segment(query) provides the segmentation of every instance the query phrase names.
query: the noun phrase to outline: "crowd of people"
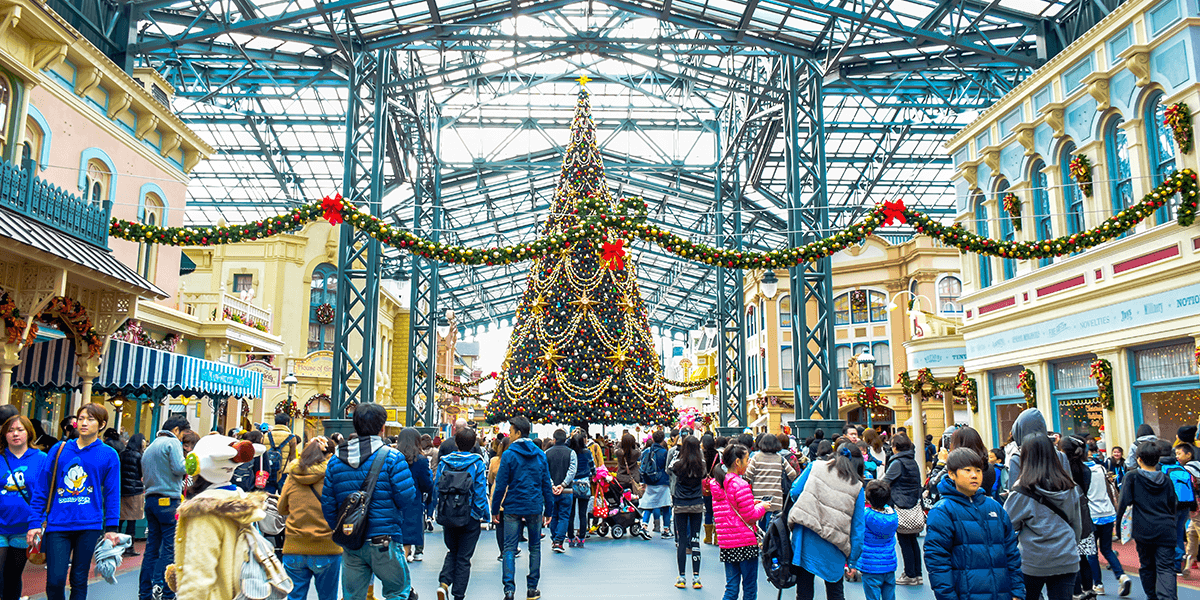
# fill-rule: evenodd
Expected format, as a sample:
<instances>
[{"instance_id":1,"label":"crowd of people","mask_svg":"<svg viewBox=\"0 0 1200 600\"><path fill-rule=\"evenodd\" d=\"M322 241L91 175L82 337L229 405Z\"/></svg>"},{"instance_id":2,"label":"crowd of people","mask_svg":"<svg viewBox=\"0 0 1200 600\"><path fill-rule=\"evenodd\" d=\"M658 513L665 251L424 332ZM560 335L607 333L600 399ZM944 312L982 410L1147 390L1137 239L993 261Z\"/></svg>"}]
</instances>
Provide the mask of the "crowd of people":
<instances>
[{"instance_id":1,"label":"crowd of people","mask_svg":"<svg viewBox=\"0 0 1200 600\"><path fill-rule=\"evenodd\" d=\"M1170 441L1142 424L1128 453L1118 446L1107 452L1088 436L1051 433L1037 408L1020 414L1004 448L987 448L977 430L962 426L949 429L938 444L922 439L924 463L902 427L893 436L851 424L829 438L820 430L800 441L783 432L722 436L685 429L626 430L614 444L581 428L560 428L543 440L534 439L527 418L511 418L506 432L486 440L462 419L443 441L409 428L387 437L385 409L372 403L356 407L353 435L300 439L286 414L251 430L199 436L182 416L169 417L153 440L113 433L105 407L87 403L61 424L59 440L7 407L0 407L0 450L5 486L0 492L0 600L20 600L26 563L45 564L47 599L86 600L89 572L110 578L122 555L134 555L135 522L146 521L138 600L229 600L236 597L305 600L313 589L320 600L365 599L375 578L385 600L416 600L409 563L424 561L425 535L440 525L446 552L438 577L437 599L466 598L474 556L483 530L495 529L505 600L517 597L516 562L524 544L528 560L524 598L540 599L542 538L559 555L597 535L674 539L678 571L675 587L701 589L702 548L714 544L725 572L725 600L755 600L761 568L776 587L795 587L798 600L812 599L819 578L829 600L841 600L846 582L860 582L868 600L893 600L896 585L929 585L938 600L1034 599L1089 600L1105 594L1103 558L1122 597L1133 587L1112 547L1114 538L1135 542L1142 588L1149 600L1175 600L1177 575L1195 567L1200 544L1200 465L1195 448L1196 427L1182 427Z\"/></svg>"}]
</instances>

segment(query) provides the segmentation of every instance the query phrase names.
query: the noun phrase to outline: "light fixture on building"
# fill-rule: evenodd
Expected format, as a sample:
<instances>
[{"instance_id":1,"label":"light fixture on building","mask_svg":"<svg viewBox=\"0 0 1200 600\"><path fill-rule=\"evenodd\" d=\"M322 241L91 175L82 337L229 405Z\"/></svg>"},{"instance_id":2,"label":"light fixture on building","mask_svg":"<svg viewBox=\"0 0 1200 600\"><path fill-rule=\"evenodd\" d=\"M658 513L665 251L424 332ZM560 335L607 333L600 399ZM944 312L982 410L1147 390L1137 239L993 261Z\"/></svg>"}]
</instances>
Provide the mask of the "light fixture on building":
<instances>
[{"instance_id":1,"label":"light fixture on building","mask_svg":"<svg viewBox=\"0 0 1200 600\"><path fill-rule=\"evenodd\" d=\"M917 302L917 307L919 311L919 302L916 300L923 299L929 300L923 296L917 295L907 290L903 290L898 292L892 296L885 308L887 312L892 312L899 306L896 302L896 298L903 294L907 294L913 298L913 302Z\"/></svg>"},{"instance_id":2,"label":"light fixture on building","mask_svg":"<svg viewBox=\"0 0 1200 600\"><path fill-rule=\"evenodd\" d=\"M876 359L869 352L865 350L855 357L858 365L859 375L864 386L869 386L873 385Z\"/></svg>"},{"instance_id":3,"label":"light fixture on building","mask_svg":"<svg viewBox=\"0 0 1200 600\"><path fill-rule=\"evenodd\" d=\"M449 334L450 328L450 322L445 312L439 316L436 326L436 330L439 336L444 338Z\"/></svg>"},{"instance_id":4,"label":"light fixture on building","mask_svg":"<svg viewBox=\"0 0 1200 600\"><path fill-rule=\"evenodd\" d=\"M295 386L300 382L290 370L288 376L281 382L287 386L288 401L290 405L294 395Z\"/></svg>"},{"instance_id":5,"label":"light fixture on building","mask_svg":"<svg viewBox=\"0 0 1200 600\"><path fill-rule=\"evenodd\" d=\"M762 279L761 284L763 293L767 299L773 299L778 291L778 285L779 279L772 270L766 270Z\"/></svg>"},{"instance_id":6,"label":"light fixture on building","mask_svg":"<svg viewBox=\"0 0 1200 600\"><path fill-rule=\"evenodd\" d=\"M710 311L704 325L704 331L707 337L711 338L716 335L717 323L714 311Z\"/></svg>"}]
</instances>

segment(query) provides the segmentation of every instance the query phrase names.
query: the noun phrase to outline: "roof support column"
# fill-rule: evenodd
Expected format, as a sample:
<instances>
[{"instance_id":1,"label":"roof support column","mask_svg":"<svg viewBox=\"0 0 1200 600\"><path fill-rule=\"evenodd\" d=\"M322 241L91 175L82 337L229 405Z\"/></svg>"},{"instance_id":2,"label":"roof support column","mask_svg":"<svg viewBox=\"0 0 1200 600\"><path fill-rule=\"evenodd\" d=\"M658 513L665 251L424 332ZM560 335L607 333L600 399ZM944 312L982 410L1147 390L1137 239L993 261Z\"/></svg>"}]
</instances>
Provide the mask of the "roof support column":
<instances>
[{"instance_id":1,"label":"roof support column","mask_svg":"<svg viewBox=\"0 0 1200 600\"><path fill-rule=\"evenodd\" d=\"M719 414L719 431L723 436L739 433L747 426L746 387L744 375L746 368L745 346L743 271L739 268L730 268L718 262L716 270L717 282L717 304L716 313L718 344L717 358ZM742 200L740 174L746 154L735 150L727 155L717 167L715 186L716 193L714 221L717 247L738 250L742 248ZM734 135L742 115L736 114L731 103L725 130L725 135ZM718 133L716 141L718 157L722 150L722 135ZM737 426L730 426L731 419L736 420Z\"/></svg>"}]
</instances>

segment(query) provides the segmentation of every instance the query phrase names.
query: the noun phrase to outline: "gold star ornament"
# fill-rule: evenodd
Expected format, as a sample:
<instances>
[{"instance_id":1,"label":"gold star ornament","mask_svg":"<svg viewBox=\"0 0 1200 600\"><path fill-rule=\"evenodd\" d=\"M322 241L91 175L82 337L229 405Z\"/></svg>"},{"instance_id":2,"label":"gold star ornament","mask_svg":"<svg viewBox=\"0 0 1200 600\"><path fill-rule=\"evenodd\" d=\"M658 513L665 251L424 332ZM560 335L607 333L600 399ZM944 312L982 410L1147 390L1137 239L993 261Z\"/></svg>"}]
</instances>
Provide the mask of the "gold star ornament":
<instances>
[{"instance_id":1,"label":"gold star ornament","mask_svg":"<svg viewBox=\"0 0 1200 600\"><path fill-rule=\"evenodd\" d=\"M569 304L575 305L582 311L586 311L592 306L598 303L589 298L585 292L579 299L569 302Z\"/></svg>"},{"instance_id":2,"label":"gold star ornament","mask_svg":"<svg viewBox=\"0 0 1200 600\"><path fill-rule=\"evenodd\" d=\"M563 358L563 355L558 354L557 349L553 344L545 347L543 355L540 357L547 369L556 364L558 359Z\"/></svg>"},{"instance_id":3,"label":"gold star ornament","mask_svg":"<svg viewBox=\"0 0 1200 600\"><path fill-rule=\"evenodd\" d=\"M576 80L580 85L585 87L588 82L592 79L585 74L582 75Z\"/></svg>"},{"instance_id":4,"label":"gold star ornament","mask_svg":"<svg viewBox=\"0 0 1200 600\"><path fill-rule=\"evenodd\" d=\"M630 359L627 355L625 349L621 348L612 354L605 357L613 362L614 373L619 373Z\"/></svg>"}]
</instances>

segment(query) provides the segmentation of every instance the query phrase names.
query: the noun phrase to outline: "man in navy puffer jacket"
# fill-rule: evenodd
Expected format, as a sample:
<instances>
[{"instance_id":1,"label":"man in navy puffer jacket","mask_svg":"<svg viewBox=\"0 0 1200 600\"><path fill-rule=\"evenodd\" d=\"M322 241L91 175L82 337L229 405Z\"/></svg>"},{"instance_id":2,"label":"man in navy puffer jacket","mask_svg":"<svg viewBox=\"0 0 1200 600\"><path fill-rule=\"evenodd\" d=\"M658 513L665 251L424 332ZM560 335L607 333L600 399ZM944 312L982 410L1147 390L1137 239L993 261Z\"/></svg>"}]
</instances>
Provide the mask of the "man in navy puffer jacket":
<instances>
[{"instance_id":1,"label":"man in navy puffer jacket","mask_svg":"<svg viewBox=\"0 0 1200 600\"><path fill-rule=\"evenodd\" d=\"M941 498L928 514L925 547L925 561L931 587L937 600L1008 600L1025 598L1025 588L1017 537L1007 514L1001 505L981 490L982 472L986 465L982 457L970 449L960 448L951 452L947 460L947 475L938 485Z\"/></svg>"},{"instance_id":2,"label":"man in navy puffer jacket","mask_svg":"<svg viewBox=\"0 0 1200 600\"><path fill-rule=\"evenodd\" d=\"M538 600L541 593L537 590L540 579L540 536L542 527L549 525L554 496L546 455L538 445L529 439L530 423L526 417L517 416L509 420L511 437L515 440L503 454L495 479L492 500L493 523L500 524L499 515L503 512L504 547L503 552L503 585L506 600L512 600L515 593L515 554L520 533L526 532L529 546L529 573L527 577L527 600Z\"/></svg>"},{"instance_id":3,"label":"man in navy puffer jacket","mask_svg":"<svg viewBox=\"0 0 1200 600\"><path fill-rule=\"evenodd\" d=\"M408 507L418 502L415 483L403 455L390 449L382 437L386 420L386 410L378 404L366 403L356 407L353 422L359 437L342 444L327 465L321 502L323 514L331 530L336 528L339 508L349 495L360 490L375 460L384 460L371 500L367 531L368 543L358 550L344 549L342 575L344 598L348 600L364 600L373 577L378 577L382 582L383 599L388 600L416 600L417 594L413 591L402 543L402 516Z\"/></svg>"}]
</instances>

